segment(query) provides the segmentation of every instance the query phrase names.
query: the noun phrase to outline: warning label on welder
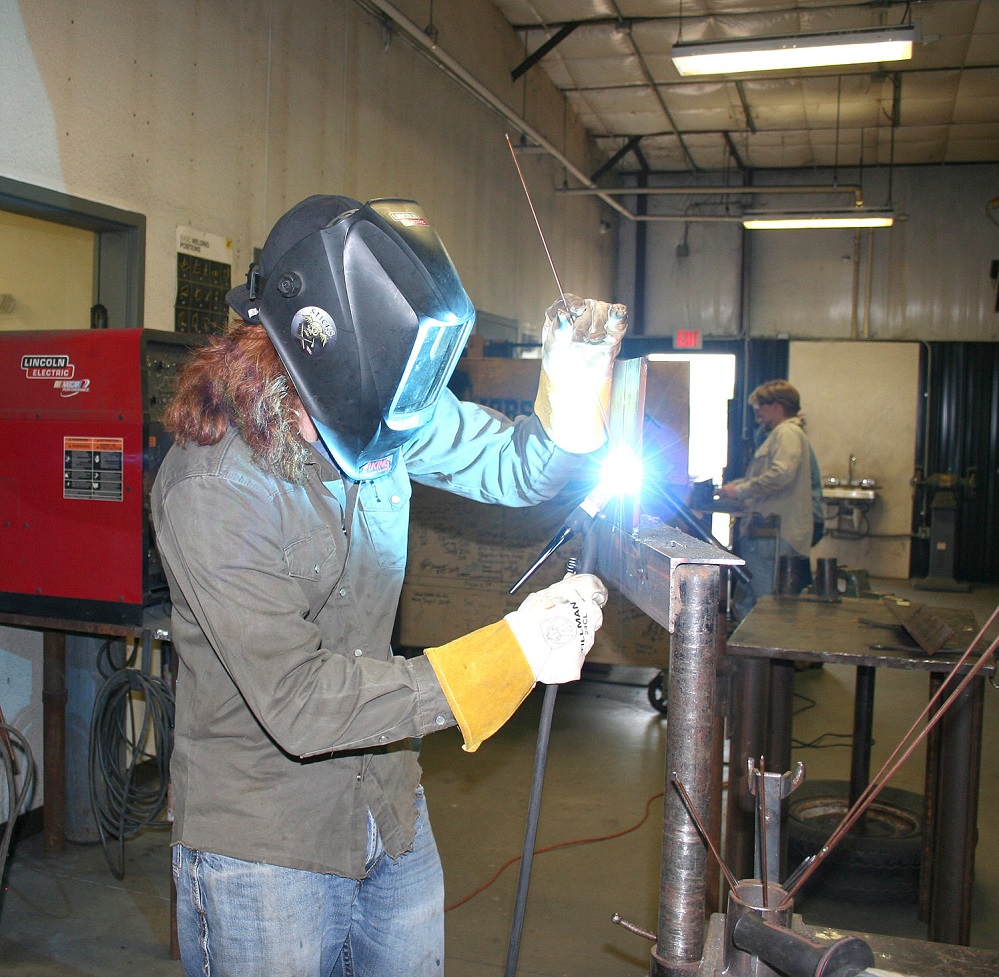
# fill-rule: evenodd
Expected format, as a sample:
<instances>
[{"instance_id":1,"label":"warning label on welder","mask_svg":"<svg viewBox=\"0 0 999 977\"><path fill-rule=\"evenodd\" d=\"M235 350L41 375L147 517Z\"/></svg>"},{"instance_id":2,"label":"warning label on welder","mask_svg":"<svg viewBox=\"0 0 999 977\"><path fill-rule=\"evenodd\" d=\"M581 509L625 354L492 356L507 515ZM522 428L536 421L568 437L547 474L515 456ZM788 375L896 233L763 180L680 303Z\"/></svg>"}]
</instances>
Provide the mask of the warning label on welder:
<instances>
[{"instance_id":1,"label":"warning label on welder","mask_svg":"<svg viewBox=\"0 0 999 977\"><path fill-rule=\"evenodd\" d=\"M123 501L123 438L109 438L66 437L64 441L64 498L112 501Z\"/></svg>"}]
</instances>

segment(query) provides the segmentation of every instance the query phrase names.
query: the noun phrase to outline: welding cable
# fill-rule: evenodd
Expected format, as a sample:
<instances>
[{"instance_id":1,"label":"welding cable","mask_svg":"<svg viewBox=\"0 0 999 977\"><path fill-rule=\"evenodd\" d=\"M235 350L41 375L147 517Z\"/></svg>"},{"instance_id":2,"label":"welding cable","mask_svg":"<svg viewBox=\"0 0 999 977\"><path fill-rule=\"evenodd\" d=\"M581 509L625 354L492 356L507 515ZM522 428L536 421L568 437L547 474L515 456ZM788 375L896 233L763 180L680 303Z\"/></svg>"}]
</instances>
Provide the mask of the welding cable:
<instances>
[{"instance_id":1,"label":"welding cable","mask_svg":"<svg viewBox=\"0 0 999 977\"><path fill-rule=\"evenodd\" d=\"M89 785L91 805L108 866L117 879L124 878L124 841L146 827L164 827L168 822L156 819L165 806L169 781L168 770L173 741L174 696L166 681L134 668L121 667L112 672L98 691L94 704L89 743ZM147 763L152 765L153 774L147 773Z\"/></svg>"},{"instance_id":2,"label":"welding cable","mask_svg":"<svg viewBox=\"0 0 999 977\"><path fill-rule=\"evenodd\" d=\"M30 746L25 736L15 727L0 721L0 755L4 770L6 809L6 825L0 845L0 880L4 877L7 856L16 821L31 793L34 784L35 764ZM25 768L20 790L17 785L17 765L14 751L16 746L24 756Z\"/></svg>"},{"instance_id":3,"label":"welding cable","mask_svg":"<svg viewBox=\"0 0 999 977\"><path fill-rule=\"evenodd\" d=\"M654 802L664 797L664 792L660 792L651 796L646 802L644 814L640 820L631 826L610 834L588 838L574 839L555 843L551 845L535 849L532 854L539 855L570 847L599 843L617 839L632 833L642 827L648 819L651 807ZM498 880L501 875L509 868L521 860L523 856L517 855L506 861L486 882L445 908L445 912L449 912L460 907L482 893Z\"/></svg>"},{"instance_id":4,"label":"welding cable","mask_svg":"<svg viewBox=\"0 0 999 977\"><path fill-rule=\"evenodd\" d=\"M504 977L515 977L525 918L536 839L539 822L544 780L549 748L550 736L558 685L545 685L539 727L521 862L504 973ZM581 526L582 542L580 554L573 567L574 573L593 573L597 560L597 537L593 524L600 507L596 506Z\"/></svg>"}]
</instances>

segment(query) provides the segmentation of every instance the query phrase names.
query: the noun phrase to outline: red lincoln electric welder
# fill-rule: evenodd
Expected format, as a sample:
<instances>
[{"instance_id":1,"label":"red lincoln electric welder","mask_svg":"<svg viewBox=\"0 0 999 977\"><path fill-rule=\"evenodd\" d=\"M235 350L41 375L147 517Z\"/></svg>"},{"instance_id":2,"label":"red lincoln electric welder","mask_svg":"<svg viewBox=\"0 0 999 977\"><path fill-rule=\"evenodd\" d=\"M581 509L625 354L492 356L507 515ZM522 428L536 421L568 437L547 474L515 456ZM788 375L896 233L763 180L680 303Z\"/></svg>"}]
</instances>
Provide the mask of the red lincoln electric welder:
<instances>
[{"instance_id":1,"label":"red lincoln electric welder","mask_svg":"<svg viewBox=\"0 0 999 977\"><path fill-rule=\"evenodd\" d=\"M161 411L176 385L177 371L200 336L139 329L0 332L0 610L10 613L114 624L141 624L143 609L166 598L167 585L154 544L149 517L149 489L171 441L161 427Z\"/></svg>"}]
</instances>

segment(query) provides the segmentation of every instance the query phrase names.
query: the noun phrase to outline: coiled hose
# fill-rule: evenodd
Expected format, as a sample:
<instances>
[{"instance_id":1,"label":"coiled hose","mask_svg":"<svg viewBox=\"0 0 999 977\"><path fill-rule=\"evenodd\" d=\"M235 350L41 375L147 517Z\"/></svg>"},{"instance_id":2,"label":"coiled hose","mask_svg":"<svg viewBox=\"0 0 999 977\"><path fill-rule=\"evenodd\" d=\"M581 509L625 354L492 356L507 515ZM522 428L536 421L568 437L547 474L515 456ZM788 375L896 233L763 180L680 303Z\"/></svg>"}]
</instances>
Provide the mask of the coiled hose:
<instances>
[{"instance_id":1,"label":"coiled hose","mask_svg":"<svg viewBox=\"0 0 999 977\"><path fill-rule=\"evenodd\" d=\"M124 841L146 827L164 827L168 821L158 819L165 805L169 782L169 760L173 743L174 695L166 681L151 674L148 661L144 660L142 669L133 668L134 657L123 667L114 667L110 661L110 642L106 642L99 658L99 669L106 678L95 699L89 739L89 787L91 804L107 864L117 879L124 878Z\"/></svg>"},{"instance_id":2,"label":"coiled hose","mask_svg":"<svg viewBox=\"0 0 999 977\"><path fill-rule=\"evenodd\" d=\"M6 790L5 796L7 804L6 817L6 825L0 845L0 880L4 877L7 857L17 818L30 795L33 787L35 775L35 764L30 746L26 738L17 728L6 723L0 712L0 757L3 765ZM26 763L20 791L17 786L17 771L14 751L15 747L23 753Z\"/></svg>"}]
</instances>

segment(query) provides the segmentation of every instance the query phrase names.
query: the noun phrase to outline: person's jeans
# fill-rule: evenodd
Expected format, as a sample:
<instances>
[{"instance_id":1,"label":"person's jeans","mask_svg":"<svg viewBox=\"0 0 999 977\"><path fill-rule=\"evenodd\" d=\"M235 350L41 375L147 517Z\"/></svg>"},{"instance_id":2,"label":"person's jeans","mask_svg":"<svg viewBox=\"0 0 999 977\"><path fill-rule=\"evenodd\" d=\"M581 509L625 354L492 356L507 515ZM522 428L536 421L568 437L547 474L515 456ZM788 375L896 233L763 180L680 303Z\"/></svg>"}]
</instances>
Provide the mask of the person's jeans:
<instances>
[{"instance_id":1,"label":"person's jeans","mask_svg":"<svg viewBox=\"0 0 999 977\"><path fill-rule=\"evenodd\" d=\"M177 891L177 924L182 963L187 977L442 977L444 971L443 874L421 787L417 792L417 830L413 849L394 860L385 854L374 821L368 814L367 877L359 880L250 862L174 845L173 870Z\"/></svg>"},{"instance_id":2,"label":"person's jeans","mask_svg":"<svg viewBox=\"0 0 999 977\"><path fill-rule=\"evenodd\" d=\"M753 576L748 584L740 580L735 588L734 597L734 610L739 620L743 620L761 596L774 593L776 585L776 568L778 556L796 552L783 538L772 537L751 537L740 540L737 553L745 562L745 569Z\"/></svg>"}]
</instances>

